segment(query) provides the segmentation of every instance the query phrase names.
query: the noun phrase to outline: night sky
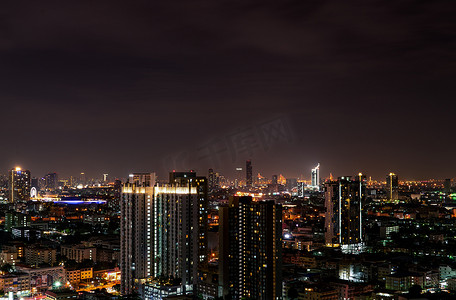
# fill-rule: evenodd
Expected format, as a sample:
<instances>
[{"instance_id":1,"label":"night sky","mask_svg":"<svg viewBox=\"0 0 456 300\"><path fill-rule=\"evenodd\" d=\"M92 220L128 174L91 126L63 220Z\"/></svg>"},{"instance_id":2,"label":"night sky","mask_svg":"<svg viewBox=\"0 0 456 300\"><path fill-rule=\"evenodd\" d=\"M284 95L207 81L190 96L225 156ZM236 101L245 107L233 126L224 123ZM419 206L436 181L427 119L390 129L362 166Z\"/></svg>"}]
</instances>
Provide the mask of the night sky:
<instances>
[{"instance_id":1,"label":"night sky","mask_svg":"<svg viewBox=\"0 0 456 300\"><path fill-rule=\"evenodd\" d=\"M310 169L320 161L322 176L343 176L361 172L381 180L392 170L402 179L450 178L456 176L455 100L456 6L454 1L312 1L299 0L223 1L0 1L0 73L1 125L0 174L18 164L32 171L32 176L41 176L50 171L57 172L63 177L85 172L91 177L100 177L102 173L123 177L133 171L157 171L162 178L172 169L193 169L205 175L209 167L233 177L235 167L244 166L246 159L252 159L254 172L269 177L273 174L282 174L288 177L309 176Z\"/></svg>"}]
</instances>

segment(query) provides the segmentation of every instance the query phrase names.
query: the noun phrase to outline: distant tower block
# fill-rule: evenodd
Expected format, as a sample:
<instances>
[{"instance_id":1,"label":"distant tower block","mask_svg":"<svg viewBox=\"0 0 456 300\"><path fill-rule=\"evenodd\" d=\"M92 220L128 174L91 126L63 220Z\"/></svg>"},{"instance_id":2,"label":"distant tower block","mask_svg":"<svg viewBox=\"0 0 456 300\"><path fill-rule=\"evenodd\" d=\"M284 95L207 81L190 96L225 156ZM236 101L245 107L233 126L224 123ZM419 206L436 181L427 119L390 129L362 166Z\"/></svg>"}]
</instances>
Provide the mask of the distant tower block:
<instances>
[{"instance_id":1,"label":"distant tower block","mask_svg":"<svg viewBox=\"0 0 456 300\"><path fill-rule=\"evenodd\" d=\"M246 163L246 186L248 187L252 187L253 185L252 169L252 165L251 160L247 160Z\"/></svg>"},{"instance_id":2,"label":"distant tower block","mask_svg":"<svg viewBox=\"0 0 456 300\"><path fill-rule=\"evenodd\" d=\"M386 181L386 183L387 197L389 201L396 200L398 200L399 197L398 192L399 186L398 177L396 174L392 173L391 173L387 176Z\"/></svg>"},{"instance_id":3,"label":"distant tower block","mask_svg":"<svg viewBox=\"0 0 456 300\"><path fill-rule=\"evenodd\" d=\"M320 188L320 163L318 163L318 165L314 168L311 171L311 186L316 189L319 190Z\"/></svg>"}]
</instances>

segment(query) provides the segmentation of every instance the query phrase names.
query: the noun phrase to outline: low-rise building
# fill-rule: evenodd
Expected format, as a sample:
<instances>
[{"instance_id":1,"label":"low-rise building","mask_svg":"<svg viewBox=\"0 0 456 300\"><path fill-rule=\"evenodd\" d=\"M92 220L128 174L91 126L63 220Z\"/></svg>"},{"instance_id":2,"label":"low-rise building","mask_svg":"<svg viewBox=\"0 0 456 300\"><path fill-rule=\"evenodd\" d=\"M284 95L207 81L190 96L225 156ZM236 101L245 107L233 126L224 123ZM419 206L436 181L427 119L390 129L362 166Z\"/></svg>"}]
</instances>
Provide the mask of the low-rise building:
<instances>
[{"instance_id":1,"label":"low-rise building","mask_svg":"<svg viewBox=\"0 0 456 300\"><path fill-rule=\"evenodd\" d=\"M45 292L46 300L71 300L78 299L78 293L74 291L68 290L49 290Z\"/></svg>"},{"instance_id":2,"label":"low-rise building","mask_svg":"<svg viewBox=\"0 0 456 300\"><path fill-rule=\"evenodd\" d=\"M0 252L0 265L8 264L12 266L14 266L18 261L18 254L17 250L9 249L5 249Z\"/></svg>"},{"instance_id":3,"label":"low-rise building","mask_svg":"<svg viewBox=\"0 0 456 300\"><path fill-rule=\"evenodd\" d=\"M30 287L34 290L38 292L46 291L49 288L53 286L58 286L62 285L65 281L65 271L63 266L59 266L40 268L33 268L21 266L16 266L16 269L21 272L28 274L30 282Z\"/></svg>"},{"instance_id":4,"label":"low-rise building","mask_svg":"<svg viewBox=\"0 0 456 300\"><path fill-rule=\"evenodd\" d=\"M38 266L41 264L45 263L51 265L55 264L56 262L56 249L51 248L47 248L36 246L25 247L25 258L26 264L33 266Z\"/></svg>"},{"instance_id":5,"label":"low-rise building","mask_svg":"<svg viewBox=\"0 0 456 300\"><path fill-rule=\"evenodd\" d=\"M18 272L16 273L11 273L3 275L0 275L0 290L3 290L5 294L11 292L15 294L15 295L20 294L26 294L30 293L30 276L26 273Z\"/></svg>"},{"instance_id":6,"label":"low-rise building","mask_svg":"<svg viewBox=\"0 0 456 300\"><path fill-rule=\"evenodd\" d=\"M446 280L452 278L456 278L456 267L447 265L441 265L439 268L439 276L440 280Z\"/></svg>"},{"instance_id":7,"label":"low-rise building","mask_svg":"<svg viewBox=\"0 0 456 300\"><path fill-rule=\"evenodd\" d=\"M304 286L298 293L298 300L338 300L339 298L339 291L335 288L328 285L324 285L320 284L321 285Z\"/></svg>"},{"instance_id":8,"label":"low-rise building","mask_svg":"<svg viewBox=\"0 0 456 300\"><path fill-rule=\"evenodd\" d=\"M42 235L42 231L41 230L30 227L13 227L12 230L12 234L14 238L19 238L29 240L33 240L40 239Z\"/></svg>"},{"instance_id":9,"label":"low-rise building","mask_svg":"<svg viewBox=\"0 0 456 300\"><path fill-rule=\"evenodd\" d=\"M423 288L425 281L423 275L418 273L408 272L399 272L394 274L386 276L386 289L390 290L399 291L408 291L412 285L419 285Z\"/></svg>"},{"instance_id":10,"label":"low-rise building","mask_svg":"<svg viewBox=\"0 0 456 300\"><path fill-rule=\"evenodd\" d=\"M143 287L144 293L143 299L148 300L158 300L165 299L169 297L178 296L183 296L184 292L181 285L163 284L156 282L146 282Z\"/></svg>"},{"instance_id":11,"label":"low-rise building","mask_svg":"<svg viewBox=\"0 0 456 300\"><path fill-rule=\"evenodd\" d=\"M95 262L97 262L97 248L92 245L88 243L84 243L82 244L67 246L61 246L61 255L66 257L70 260L74 260L79 263L85 260L91 260Z\"/></svg>"},{"instance_id":12,"label":"low-rise building","mask_svg":"<svg viewBox=\"0 0 456 300\"><path fill-rule=\"evenodd\" d=\"M67 269L66 272L66 280L73 284L73 285L78 284L82 281L92 279L93 277L93 268L84 268L82 269Z\"/></svg>"}]
</instances>

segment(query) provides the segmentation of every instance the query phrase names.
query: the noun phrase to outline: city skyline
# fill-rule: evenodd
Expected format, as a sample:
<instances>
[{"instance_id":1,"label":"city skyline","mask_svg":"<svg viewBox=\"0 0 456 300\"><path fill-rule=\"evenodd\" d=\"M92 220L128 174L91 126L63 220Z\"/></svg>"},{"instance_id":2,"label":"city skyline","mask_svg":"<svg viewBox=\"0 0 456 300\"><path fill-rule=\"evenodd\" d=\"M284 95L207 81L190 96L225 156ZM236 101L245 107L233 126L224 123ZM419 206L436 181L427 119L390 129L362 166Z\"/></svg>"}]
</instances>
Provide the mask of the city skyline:
<instances>
[{"instance_id":1,"label":"city skyline","mask_svg":"<svg viewBox=\"0 0 456 300\"><path fill-rule=\"evenodd\" d=\"M31 171L31 178L41 179L45 180L46 177L53 174L57 175L59 179L64 178L65 180L72 178L76 181L80 180L80 176L84 176L87 180L93 180L101 182L112 182L117 179L126 180L130 174L141 172L152 172L157 173L157 180L166 180L170 171L177 171L186 172L191 171L203 174L209 178L210 170L215 173L222 175L227 179L231 180L240 179L245 181L245 167L237 167L237 170L232 170L216 169L211 168L207 169L180 169L158 172L152 168L148 169L143 168L139 170L135 170L122 174L113 174L104 172L98 173L92 173L80 172L73 174L67 172L61 173L57 171L49 171L38 174L32 170L16 165L5 172L0 170L0 175L7 176L8 173L17 168L29 171ZM297 175L288 175L284 170L280 171L274 171L270 174L267 174L257 168L253 161L253 177L254 181L258 179L258 174L269 180L280 174L289 179L294 178L307 181L312 185L312 178L315 167L308 170L304 170ZM351 169L351 172L343 172L339 174L326 170L321 174L318 172L319 179L323 181L332 177L354 176L360 173L375 181L382 182L387 182L385 178L393 174L389 171L377 176L364 172L360 172L359 169ZM424 177L420 178L412 177L405 177L400 174L399 181L403 182L408 181L422 181L435 180L442 181L446 179L451 179L456 178L456 176ZM239 169L242 169L243 174L239 174ZM321 167L319 163L318 170Z\"/></svg>"},{"instance_id":2,"label":"city skyline","mask_svg":"<svg viewBox=\"0 0 456 300\"><path fill-rule=\"evenodd\" d=\"M148 0L40 1L0 0L0 132L3 143L0 152L0 300L157 300L178 299L219 300L456 299L456 164L454 130L456 59L456 5L450 0L355 1L319 0L202 0L152 1Z\"/></svg>"},{"instance_id":3,"label":"city skyline","mask_svg":"<svg viewBox=\"0 0 456 300\"><path fill-rule=\"evenodd\" d=\"M232 170L250 158L258 168L269 174L285 169L293 178L319 161L334 174L366 173L379 178L390 172L417 179L454 177L456 162L452 150L456 145L451 136L455 70L453 58L454 6L448 1L414 1L379 3L351 3L307 1L200 1L192 4L183 2L179 5L138 1L128 5L121 1L56 3L48 1L36 3L2 2L1 7L5 14L0 32L0 53L2 60L0 91L3 116L0 121L5 144L0 150L0 167L4 172L18 164L43 174L49 171L123 174L148 168L164 174L171 169L217 169ZM142 145L132 155L127 140L142 140ZM281 125L281 135L271 133ZM185 127L189 133L174 135ZM219 156L209 155L208 148Z\"/></svg>"}]
</instances>

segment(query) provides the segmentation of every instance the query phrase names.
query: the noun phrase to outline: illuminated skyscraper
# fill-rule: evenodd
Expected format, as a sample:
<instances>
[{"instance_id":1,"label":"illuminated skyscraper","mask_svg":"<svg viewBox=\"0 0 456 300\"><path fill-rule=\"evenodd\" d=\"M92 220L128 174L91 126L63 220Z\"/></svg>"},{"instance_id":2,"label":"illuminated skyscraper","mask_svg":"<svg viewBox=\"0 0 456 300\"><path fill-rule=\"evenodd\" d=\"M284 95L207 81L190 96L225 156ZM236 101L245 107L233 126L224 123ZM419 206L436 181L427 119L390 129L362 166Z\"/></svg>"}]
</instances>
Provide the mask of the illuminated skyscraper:
<instances>
[{"instance_id":1,"label":"illuminated skyscraper","mask_svg":"<svg viewBox=\"0 0 456 300\"><path fill-rule=\"evenodd\" d=\"M9 202L13 203L18 202L24 201L23 202L30 200L31 179L30 170L23 170L17 166L15 169L10 170L9 175L8 185L9 189Z\"/></svg>"},{"instance_id":2,"label":"illuminated skyscraper","mask_svg":"<svg viewBox=\"0 0 456 300\"><path fill-rule=\"evenodd\" d=\"M363 218L363 208L366 198L365 190L366 184L366 178L361 173L353 179L350 177L340 177L335 181L330 181L325 184L325 205L326 209L325 220L325 241L328 246L335 246L340 245L343 252L355 253L362 251L364 241Z\"/></svg>"},{"instance_id":3,"label":"illuminated skyscraper","mask_svg":"<svg viewBox=\"0 0 456 300\"><path fill-rule=\"evenodd\" d=\"M121 239L121 292L123 295L132 294L140 280L144 279L152 275L154 258L153 258L151 250L153 246L153 224L152 220L153 212L153 203L155 179L155 173L135 173L130 175L128 182L123 185L121 196L121 229L120 233Z\"/></svg>"},{"instance_id":4,"label":"illuminated skyscraper","mask_svg":"<svg viewBox=\"0 0 456 300\"><path fill-rule=\"evenodd\" d=\"M234 184L235 182L235 188L238 188L243 177L242 171L244 170L240 167L236 167L236 176Z\"/></svg>"},{"instance_id":5,"label":"illuminated skyscraper","mask_svg":"<svg viewBox=\"0 0 456 300\"><path fill-rule=\"evenodd\" d=\"M223 296L231 295L231 299L282 299L282 208L280 204L276 204L272 201L254 202L251 197L234 197L230 200L229 207L220 207L220 224L219 235L220 239L219 258L220 282L223 288Z\"/></svg>"},{"instance_id":6,"label":"illuminated skyscraper","mask_svg":"<svg viewBox=\"0 0 456 300\"><path fill-rule=\"evenodd\" d=\"M252 187L253 185L252 169L252 165L251 160L247 160L246 163L246 186L248 187Z\"/></svg>"},{"instance_id":7,"label":"illuminated skyscraper","mask_svg":"<svg viewBox=\"0 0 456 300\"><path fill-rule=\"evenodd\" d=\"M311 186L319 190L320 186L320 172L319 174L320 169L320 165L319 163L316 167L311 170Z\"/></svg>"},{"instance_id":8,"label":"illuminated skyscraper","mask_svg":"<svg viewBox=\"0 0 456 300\"><path fill-rule=\"evenodd\" d=\"M398 200L398 195L399 183L397 174L391 173L387 176L386 181L386 183L387 199L391 201L392 200Z\"/></svg>"},{"instance_id":9,"label":"illuminated skyscraper","mask_svg":"<svg viewBox=\"0 0 456 300\"><path fill-rule=\"evenodd\" d=\"M208 205L207 194L207 179L203 177L197 177L195 172L171 172L168 184L157 184L154 190L154 212L152 222L153 226L154 244L152 249L155 262L153 276L157 277L161 276L177 278L181 279L181 288L184 294L191 292L197 288L198 276L199 271L205 269L207 265L207 209Z\"/></svg>"},{"instance_id":10,"label":"illuminated skyscraper","mask_svg":"<svg viewBox=\"0 0 456 300\"><path fill-rule=\"evenodd\" d=\"M138 288L143 285L148 277L171 277L182 280L180 290L183 294L195 292L197 287L199 271L207 268L207 179L203 177L197 177L195 172L171 172L168 184L156 184L155 173L134 173L129 176L129 182L123 185L121 200L121 269L122 273L121 290L123 295L131 294L136 291L141 292Z\"/></svg>"}]
</instances>

